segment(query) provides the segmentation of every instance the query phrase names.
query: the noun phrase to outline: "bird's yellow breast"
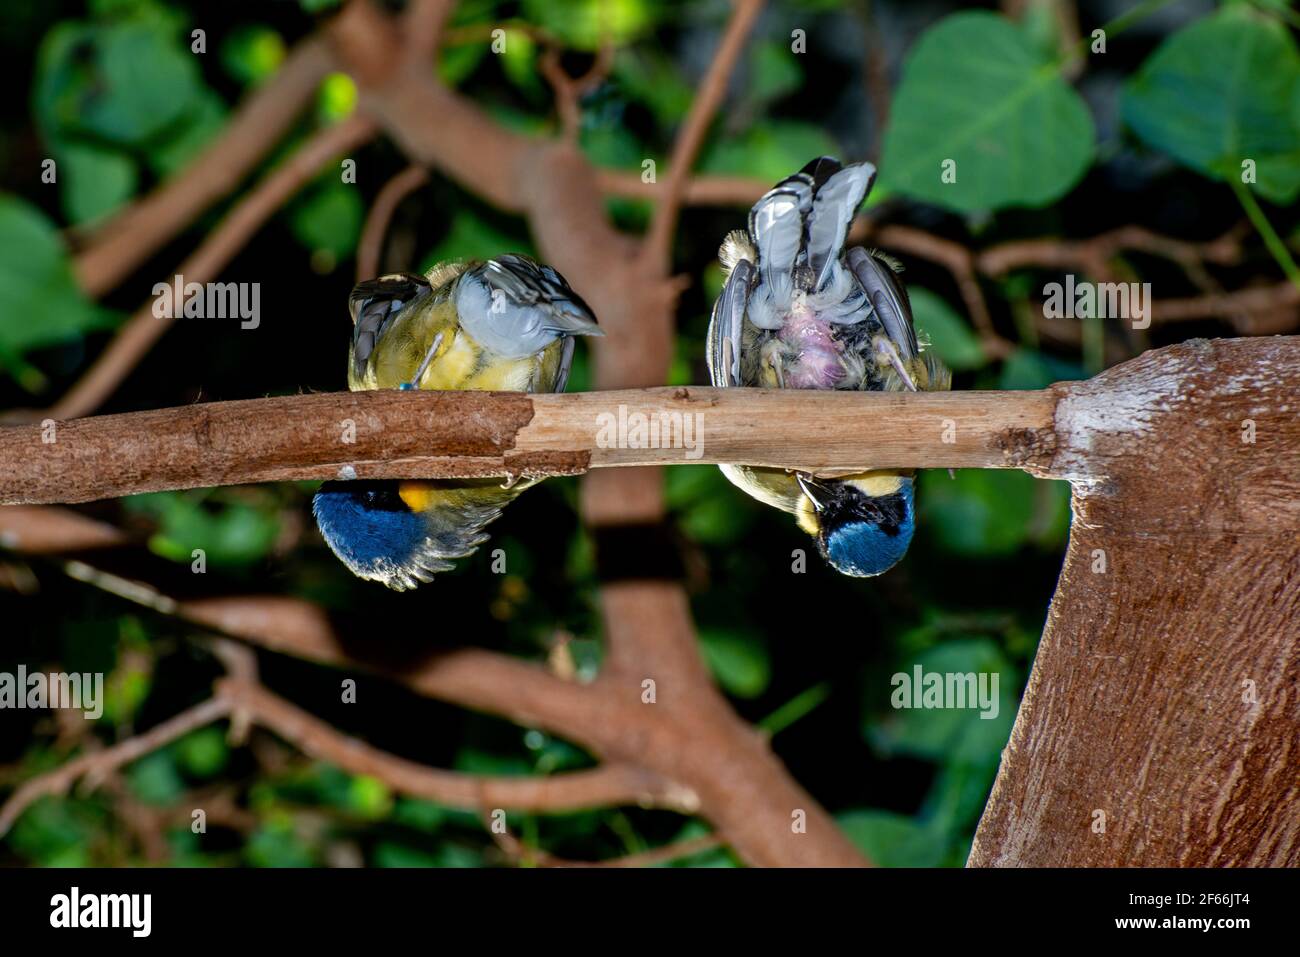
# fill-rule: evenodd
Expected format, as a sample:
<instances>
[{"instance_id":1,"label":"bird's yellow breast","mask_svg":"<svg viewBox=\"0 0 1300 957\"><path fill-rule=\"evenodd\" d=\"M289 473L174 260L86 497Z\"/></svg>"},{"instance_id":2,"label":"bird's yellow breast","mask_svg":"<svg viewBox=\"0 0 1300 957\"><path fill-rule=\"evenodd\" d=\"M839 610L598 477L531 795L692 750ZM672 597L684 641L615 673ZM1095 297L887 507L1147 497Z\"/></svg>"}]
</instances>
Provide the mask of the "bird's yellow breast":
<instances>
[{"instance_id":1,"label":"bird's yellow breast","mask_svg":"<svg viewBox=\"0 0 1300 957\"><path fill-rule=\"evenodd\" d=\"M349 386L354 390L397 388L412 380L437 340L437 348L417 385L419 389L446 391L552 391L559 375L563 345L558 339L537 354L515 358L505 358L488 352L460 327L454 303L449 296L435 294L430 301L418 307L408 309L395 318L376 344L361 376L350 373Z\"/></svg>"}]
</instances>

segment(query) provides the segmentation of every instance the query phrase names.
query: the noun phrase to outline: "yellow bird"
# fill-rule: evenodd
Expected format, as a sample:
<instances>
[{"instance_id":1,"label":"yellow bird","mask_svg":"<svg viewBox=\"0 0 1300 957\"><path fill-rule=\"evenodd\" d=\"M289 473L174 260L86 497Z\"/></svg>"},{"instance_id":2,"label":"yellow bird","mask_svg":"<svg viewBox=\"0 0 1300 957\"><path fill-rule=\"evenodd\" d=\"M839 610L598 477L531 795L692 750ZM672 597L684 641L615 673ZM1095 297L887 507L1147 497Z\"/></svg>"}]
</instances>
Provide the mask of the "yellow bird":
<instances>
[{"instance_id":1,"label":"yellow bird","mask_svg":"<svg viewBox=\"0 0 1300 957\"><path fill-rule=\"evenodd\" d=\"M506 254L491 260L439 264L422 276L399 274L359 283L349 298L354 327L348 369L349 386L353 391L388 388L441 390L563 392L574 352L574 335L602 335L592 311L555 270L522 255ZM454 566L451 560L471 555L488 537L484 529L515 498L539 479L507 482L489 480L365 481L324 483L312 502L314 515L328 546L357 575L400 591L411 588Z\"/></svg>"}]
</instances>

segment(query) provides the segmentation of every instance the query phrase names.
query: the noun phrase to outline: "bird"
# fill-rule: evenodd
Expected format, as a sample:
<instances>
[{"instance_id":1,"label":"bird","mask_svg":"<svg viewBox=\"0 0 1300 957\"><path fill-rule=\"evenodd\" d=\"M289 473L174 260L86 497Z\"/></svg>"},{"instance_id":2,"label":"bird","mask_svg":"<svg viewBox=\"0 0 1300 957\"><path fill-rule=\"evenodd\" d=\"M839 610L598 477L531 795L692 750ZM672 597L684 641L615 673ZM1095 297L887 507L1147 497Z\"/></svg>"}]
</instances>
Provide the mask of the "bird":
<instances>
[{"instance_id":1,"label":"bird","mask_svg":"<svg viewBox=\"0 0 1300 957\"><path fill-rule=\"evenodd\" d=\"M557 271L522 254L505 254L489 260L439 263L422 275L394 274L356 284L348 299L353 325L348 367L350 390L403 389L539 392L564 392L578 335L603 336L592 310ZM516 479L340 481L324 482L313 499L313 515L330 550L356 575L404 592L454 567L454 560L470 556L488 537L485 529L514 498L541 479Z\"/></svg>"},{"instance_id":2,"label":"bird","mask_svg":"<svg viewBox=\"0 0 1300 957\"><path fill-rule=\"evenodd\" d=\"M934 391L950 389L951 374L917 337L899 263L881 251L844 247L855 212L873 185L877 169L869 161L846 165L823 155L774 186L750 209L747 229L729 232L718 252L726 283L712 309L705 356L713 386L866 391ZM804 471L720 465L728 480L757 500L793 514L799 527L815 538L821 557L840 573L858 578L880 575L898 563L909 548L915 525L914 477L910 470L876 470L823 479Z\"/></svg>"}]
</instances>

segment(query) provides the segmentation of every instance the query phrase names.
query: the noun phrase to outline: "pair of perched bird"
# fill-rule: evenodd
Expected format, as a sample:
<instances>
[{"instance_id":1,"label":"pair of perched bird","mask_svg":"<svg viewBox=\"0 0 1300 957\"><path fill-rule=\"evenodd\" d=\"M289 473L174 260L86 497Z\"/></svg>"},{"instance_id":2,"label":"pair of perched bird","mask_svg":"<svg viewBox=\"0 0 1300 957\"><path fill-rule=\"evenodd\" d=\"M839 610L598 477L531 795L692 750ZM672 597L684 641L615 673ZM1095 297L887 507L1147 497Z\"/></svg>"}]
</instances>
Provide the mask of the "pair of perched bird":
<instances>
[{"instance_id":1,"label":"pair of perched bird","mask_svg":"<svg viewBox=\"0 0 1300 957\"><path fill-rule=\"evenodd\" d=\"M948 389L950 374L919 344L897 265L881 253L844 247L851 223L874 180L875 167L820 157L767 192L750 211L747 229L729 233L719 252L727 283L713 310L706 358L714 386L885 391ZM559 392L565 387L577 335L602 335L592 311L556 271L521 255L507 254L488 261L437 265L424 276L394 275L358 284L349 298L354 327L349 364L349 387L354 390L393 388ZM485 527L535 479L505 485L495 480L328 482L314 499L314 515L329 546L354 573L401 591L413 587L473 552L487 537ZM793 514L827 561L844 575L880 575L904 556L914 530L914 480L907 470L873 471L832 479L778 469L722 465L725 477L754 498Z\"/></svg>"}]
</instances>

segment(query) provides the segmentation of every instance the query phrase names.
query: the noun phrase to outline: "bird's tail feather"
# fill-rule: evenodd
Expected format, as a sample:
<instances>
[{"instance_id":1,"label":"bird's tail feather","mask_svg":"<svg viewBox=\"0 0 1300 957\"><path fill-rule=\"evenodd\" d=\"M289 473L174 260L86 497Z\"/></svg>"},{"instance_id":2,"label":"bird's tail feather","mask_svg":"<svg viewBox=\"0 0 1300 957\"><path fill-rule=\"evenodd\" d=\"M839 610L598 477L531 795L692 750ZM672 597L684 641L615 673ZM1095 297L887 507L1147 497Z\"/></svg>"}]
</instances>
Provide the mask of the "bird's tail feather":
<instances>
[{"instance_id":1,"label":"bird's tail feather","mask_svg":"<svg viewBox=\"0 0 1300 957\"><path fill-rule=\"evenodd\" d=\"M876 174L875 167L868 162L844 167L830 176L816 192L806 226L806 249L807 261L813 275L814 289L822 289L831 278L834 265L838 260L856 211L870 189Z\"/></svg>"},{"instance_id":2,"label":"bird's tail feather","mask_svg":"<svg viewBox=\"0 0 1300 957\"><path fill-rule=\"evenodd\" d=\"M832 278L855 212L871 188L876 172L872 164L865 162L843 166L832 157L818 157L800 171L777 184L754 205L749 215L749 233L757 250L762 278L777 306L787 305L794 290L796 267L808 267L802 274L810 291L822 289Z\"/></svg>"}]
</instances>

